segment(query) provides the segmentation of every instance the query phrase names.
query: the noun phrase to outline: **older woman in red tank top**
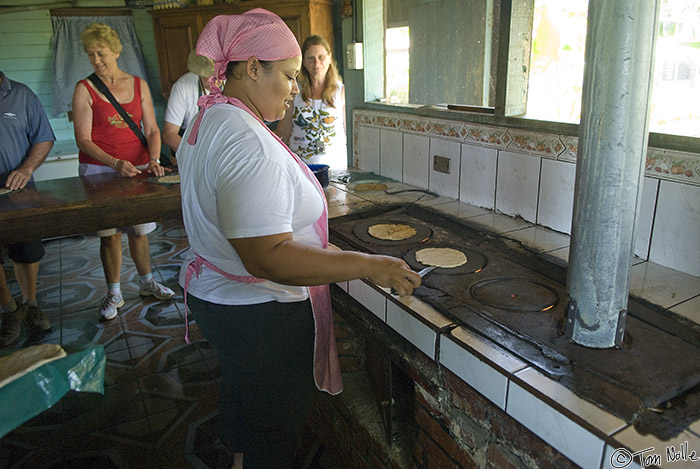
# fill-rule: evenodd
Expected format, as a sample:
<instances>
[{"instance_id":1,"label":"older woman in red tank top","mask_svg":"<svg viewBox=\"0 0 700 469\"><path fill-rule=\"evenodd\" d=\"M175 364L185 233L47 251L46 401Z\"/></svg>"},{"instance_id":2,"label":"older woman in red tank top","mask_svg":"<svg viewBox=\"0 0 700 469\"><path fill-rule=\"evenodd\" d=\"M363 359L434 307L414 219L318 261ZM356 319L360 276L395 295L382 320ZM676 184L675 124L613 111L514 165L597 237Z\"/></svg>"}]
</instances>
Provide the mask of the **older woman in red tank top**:
<instances>
[{"instance_id":1,"label":"older woman in red tank top","mask_svg":"<svg viewBox=\"0 0 700 469\"><path fill-rule=\"evenodd\" d=\"M105 95L99 91L95 84L87 79L79 81L75 88L72 105L76 143L79 149L80 175L87 175L116 172L125 177L133 177L145 171L161 177L166 171L160 164L161 139L148 86L146 82L119 69L117 61L123 47L116 32L106 24L93 23L82 32L81 41L96 75L132 119L143 131L147 145L143 144ZM131 256L138 272L141 285L139 291L140 296L153 296L161 300L171 299L174 295L173 291L155 280L151 271L149 245L147 234L155 229L155 223L146 223L139 225L103 230L97 233L101 240L100 254L108 287L108 292L100 309L101 319L106 320L113 319L125 302L121 293L120 280L122 257L121 231L127 232Z\"/></svg>"}]
</instances>

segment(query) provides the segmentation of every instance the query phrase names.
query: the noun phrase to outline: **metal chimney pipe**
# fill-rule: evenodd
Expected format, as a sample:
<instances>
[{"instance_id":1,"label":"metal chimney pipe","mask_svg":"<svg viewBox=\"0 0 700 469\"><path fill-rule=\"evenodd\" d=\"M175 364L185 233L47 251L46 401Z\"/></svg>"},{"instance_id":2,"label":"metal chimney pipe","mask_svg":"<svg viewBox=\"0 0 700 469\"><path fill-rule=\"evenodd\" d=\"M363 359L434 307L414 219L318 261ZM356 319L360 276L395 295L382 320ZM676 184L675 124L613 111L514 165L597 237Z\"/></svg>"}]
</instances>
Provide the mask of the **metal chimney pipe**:
<instances>
[{"instance_id":1,"label":"metal chimney pipe","mask_svg":"<svg viewBox=\"0 0 700 469\"><path fill-rule=\"evenodd\" d=\"M640 196L648 134L649 101L653 78L653 55L657 31L657 20L660 0L591 0L589 4L581 115L567 286L569 298L566 322L566 333L575 343L594 348L608 348L620 345L623 337L628 299L630 266L633 250L635 214Z\"/></svg>"}]
</instances>

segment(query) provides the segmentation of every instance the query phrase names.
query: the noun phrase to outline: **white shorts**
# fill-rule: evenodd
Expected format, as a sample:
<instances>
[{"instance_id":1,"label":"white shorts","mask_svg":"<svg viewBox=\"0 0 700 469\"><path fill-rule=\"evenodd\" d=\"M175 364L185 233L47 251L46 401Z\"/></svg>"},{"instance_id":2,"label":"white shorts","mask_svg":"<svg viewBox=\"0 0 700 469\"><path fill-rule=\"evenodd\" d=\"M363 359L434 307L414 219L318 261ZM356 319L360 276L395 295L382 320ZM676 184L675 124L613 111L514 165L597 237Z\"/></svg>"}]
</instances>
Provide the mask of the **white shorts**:
<instances>
[{"instance_id":1,"label":"white shorts","mask_svg":"<svg viewBox=\"0 0 700 469\"><path fill-rule=\"evenodd\" d=\"M143 224L100 230L95 233L97 237L106 237L111 236L119 232L123 232L135 236L147 234L155 230L157 226L155 222L149 222ZM99 174L114 173L115 171L109 166L80 163L79 166L79 176L87 176ZM137 168L142 170L148 167L148 164L137 166Z\"/></svg>"}]
</instances>

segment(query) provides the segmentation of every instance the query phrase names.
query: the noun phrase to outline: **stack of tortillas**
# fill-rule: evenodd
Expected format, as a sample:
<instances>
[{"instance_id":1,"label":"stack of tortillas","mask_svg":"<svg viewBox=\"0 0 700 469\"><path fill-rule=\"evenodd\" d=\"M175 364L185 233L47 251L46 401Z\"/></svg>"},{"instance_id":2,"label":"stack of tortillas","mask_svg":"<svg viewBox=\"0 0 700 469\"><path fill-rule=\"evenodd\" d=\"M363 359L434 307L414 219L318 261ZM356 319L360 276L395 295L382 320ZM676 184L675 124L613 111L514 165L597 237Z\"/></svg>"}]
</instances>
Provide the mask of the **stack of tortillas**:
<instances>
[{"instance_id":1,"label":"stack of tortillas","mask_svg":"<svg viewBox=\"0 0 700 469\"><path fill-rule=\"evenodd\" d=\"M180 183L180 175L178 174L175 174L171 175L166 175L158 177L157 181L160 183L165 184L176 184Z\"/></svg>"},{"instance_id":2,"label":"stack of tortillas","mask_svg":"<svg viewBox=\"0 0 700 469\"><path fill-rule=\"evenodd\" d=\"M368 232L372 237L383 240L398 241L408 239L416 235L416 229L408 225L400 224L377 224L369 227Z\"/></svg>"},{"instance_id":3,"label":"stack of tortillas","mask_svg":"<svg viewBox=\"0 0 700 469\"><path fill-rule=\"evenodd\" d=\"M427 266L434 266L440 268L454 268L466 264L467 258L465 254L457 249L449 248L424 248L415 252L416 261Z\"/></svg>"},{"instance_id":4,"label":"stack of tortillas","mask_svg":"<svg viewBox=\"0 0 700 469\"><path fill-rule=\"evenodd\" d=\"M0 358L0 388L18 379L28 373L49 362L65 357L67 355L60 345L52 344L41 344L19 350L7 356Z\"/></svg>"}]
</instances>

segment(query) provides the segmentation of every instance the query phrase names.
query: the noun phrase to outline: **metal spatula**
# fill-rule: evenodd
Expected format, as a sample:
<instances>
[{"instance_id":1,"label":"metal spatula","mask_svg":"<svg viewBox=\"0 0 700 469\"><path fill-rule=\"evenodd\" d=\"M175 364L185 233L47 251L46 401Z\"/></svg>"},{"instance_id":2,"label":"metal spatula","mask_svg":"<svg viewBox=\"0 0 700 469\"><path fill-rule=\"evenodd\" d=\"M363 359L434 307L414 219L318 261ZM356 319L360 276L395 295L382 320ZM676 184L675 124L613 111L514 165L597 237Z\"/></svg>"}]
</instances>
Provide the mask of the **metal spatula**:
<instances>
[{"instance_id":1,"label":"metal spatula","mask_svg":"<svg viewBox=\"0 0 700 469\"><path fill-rule=\"evenodd\" d=\"M418 272L418 275L422 278L427 274L437 268L435 267L437 266L431 266L423 269ZM391 294L396 295L398 294L392 287L391 292Z\"/></svg>"}]
</instances>

